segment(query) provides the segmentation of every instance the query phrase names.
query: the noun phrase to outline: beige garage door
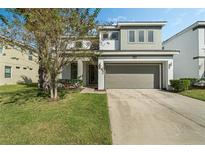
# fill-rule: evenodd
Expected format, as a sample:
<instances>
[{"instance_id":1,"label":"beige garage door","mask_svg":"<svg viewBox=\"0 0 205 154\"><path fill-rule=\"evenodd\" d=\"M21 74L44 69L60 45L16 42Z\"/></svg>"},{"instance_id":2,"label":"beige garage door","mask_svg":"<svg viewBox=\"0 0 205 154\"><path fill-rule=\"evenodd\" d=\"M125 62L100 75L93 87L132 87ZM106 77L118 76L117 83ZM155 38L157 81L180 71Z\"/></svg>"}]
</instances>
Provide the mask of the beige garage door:
<instances>
[{"instance_id":1,"label":"beige garage door","mask_svg":"<svg viewBox=\"0 0 205 154\"><path fill-rule=\"evenodd\" d=\"M159 64L106 64L105 67L106 71L105 78L105 87L108 89L154 89L158 89L159 87Z\"/></svg>"}]
</instances>

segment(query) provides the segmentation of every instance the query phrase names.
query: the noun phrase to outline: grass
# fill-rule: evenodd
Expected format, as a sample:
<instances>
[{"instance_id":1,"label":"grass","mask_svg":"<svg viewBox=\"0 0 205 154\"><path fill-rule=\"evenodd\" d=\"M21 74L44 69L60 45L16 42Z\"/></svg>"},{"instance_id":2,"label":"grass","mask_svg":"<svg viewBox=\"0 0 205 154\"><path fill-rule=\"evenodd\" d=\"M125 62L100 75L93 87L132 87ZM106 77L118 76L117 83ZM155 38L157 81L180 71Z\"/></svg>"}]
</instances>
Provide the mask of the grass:
<instances>
[{"instance_id":1,"label":"grass","mask_svg":"<svg viewBox=\"0 0 205 154\"><path fill-rule=\"evenodd\" d=\"M181 94L185 96L186 96L197 99L204 101L205 101L205 89L192 89L190 90L189 90L181 92L179 93Z\"/></svg>"},{"instance_id":2,"label":"grass","mask_svg":"<svg viewBox=\"0 0 205 154\"><path fill-rule=\"evenodd\" d=\"M38 95L38 91L36 87L23 85L10 85L8 86L0 86L0 144L112 144L107 104L107 99L106 94L82 94L78 92L80 91L61 92L63 98L58 102L55 103L49 102L47 96L43 95Z\"/></svg>"}]
</instances>

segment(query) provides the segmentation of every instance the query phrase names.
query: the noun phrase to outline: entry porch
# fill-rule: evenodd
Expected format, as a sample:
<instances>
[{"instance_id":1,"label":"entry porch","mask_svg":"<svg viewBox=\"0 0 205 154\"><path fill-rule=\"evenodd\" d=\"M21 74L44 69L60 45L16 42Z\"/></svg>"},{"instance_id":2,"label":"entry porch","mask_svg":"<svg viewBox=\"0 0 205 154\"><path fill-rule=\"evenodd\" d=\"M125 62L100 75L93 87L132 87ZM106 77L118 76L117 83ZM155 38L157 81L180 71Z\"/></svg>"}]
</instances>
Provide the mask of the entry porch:
<instances>
[{"instance_id":1,"label":"entry porch","mask_svg":"<svg viewBox=\"0 0 205 154\"><path fill-rule=\"evenodd\" d=\"M70 80L75 79L79 79L83 81L83 86L94 87L92 88L97 88L98 80L98 67L97 62L91 62L90 60L86 59L79 59L63 67L62 72L60 76L61 79L65 79Z\"/></svg>"}]
</instances>

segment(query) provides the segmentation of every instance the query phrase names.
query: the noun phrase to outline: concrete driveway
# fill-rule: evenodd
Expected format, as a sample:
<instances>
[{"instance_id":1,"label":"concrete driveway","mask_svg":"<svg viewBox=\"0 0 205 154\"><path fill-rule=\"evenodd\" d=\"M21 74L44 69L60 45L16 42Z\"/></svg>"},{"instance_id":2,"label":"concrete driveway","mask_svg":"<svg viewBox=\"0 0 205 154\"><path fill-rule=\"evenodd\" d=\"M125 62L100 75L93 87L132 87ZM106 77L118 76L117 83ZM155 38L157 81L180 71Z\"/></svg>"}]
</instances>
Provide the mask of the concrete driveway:
<instances>
[{"instance_id":1,"label":"concrete driveway","mask_svg":"<svg viewBox=\"0 0 205 154\"><path fill-rule=\"evenodd\" d=\"M132 89L107 89L108 98L108 102L112 133L113 140L113 144L205 144L205 102L194 99L176 94L158 90Z\"/></svg>"}]
</instances>

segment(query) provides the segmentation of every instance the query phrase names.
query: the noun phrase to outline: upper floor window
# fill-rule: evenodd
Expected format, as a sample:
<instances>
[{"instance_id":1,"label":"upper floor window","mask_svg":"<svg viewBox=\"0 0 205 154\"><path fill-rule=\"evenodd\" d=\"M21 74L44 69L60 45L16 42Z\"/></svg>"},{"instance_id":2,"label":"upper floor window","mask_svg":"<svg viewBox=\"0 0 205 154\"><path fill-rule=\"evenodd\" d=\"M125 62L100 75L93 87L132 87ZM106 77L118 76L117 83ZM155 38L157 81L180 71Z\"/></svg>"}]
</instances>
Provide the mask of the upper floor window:
<instances>
[{"instance_id":1,"label":"upper floor window","mask_svg":"<svg viewBox=\"0 0 205 154\"><path fill-rule=\"evenodd\" d=\"M154 32L152 31L148 31L148 42L154 42Z\"/></svg>"},{"instance_id":2,"label":"upper floor window","mask_svg":"<svg viewBox=\"0 0 205 154\"><path fill-rule=\"evenodd\" d=\"M129 31L129 37L128 35L129 39L129 42L135 42L135 31Z\"/></svg>"},{"instance_id":3,"label":"upper floor window","mask_svg":"<svg viewBox=\"0 0 205 154\"><path fill-rule=\"evenodd\" d=\"M139 31L139 42L144 42L144 31Z\"/></svg>"},{"instance_id":4,"label":"upper floor window","mask_svg":"<svg viewBox=\"0 0 205 154\"><path fill-rule=\"evenodd\" d=\"M112 32L111 36L111 40L118 40L118 36L119 38L118 33L119 32Z\"/></svg>"},{"instance_id":5,"label":"upper floor window","mask_svg":"<svg viewBox=\"0 0 205 154\"><path fill-rule=\"evenodd\" d=\"M11 66L5 66L5 78L11 78Z\"/></svg>"},{"instance_id":6,"label":"upper floor window","mask_svg":"<svg viewBox=\"0 0 205 154\"><path fill-rule=\"evenodd\" d=\"M31 62L33 58L32 56L32 52L30 51L29 51L28 58Z\"/></svg>"},{"instance_id":7,"label":"upper floor window","mask_svg":"<svg viewBox=\"0 0 205 154\"><path fill-rule=\"evenodd\" d=\"M104 40L108 40L108 36L109 37L108 33L103 33L102 38Z\"/></svg>"},{"instance_id":8,"label":"upper floor window","mask_svg":"<svg viewBox=\"0 0 205 154\"><path fill-rule=\"evenodd\" d=\"M205 43L205 28L204 30L204 45Z\"/></svg>"},{"instance_id":9,"label":"upper floor window","mask_svg":"<svg viewBox=\"0 0 205 154\"><path fill-rule=\"evenodd\" d=\"M0 54L4 53L3 52L3 47L4 46L0 45Z\"/></svg>"},{"instance_id":10,"label":"upper floor window","mask_svg":"<svg viewBox=\"0 0 205 154\"><path fill-rule=\"evenodd\" d=\"M82 48L83 46L82 41L78 41L75 43L75 47L78 48Z\"/></svg>"}]
</instances>

